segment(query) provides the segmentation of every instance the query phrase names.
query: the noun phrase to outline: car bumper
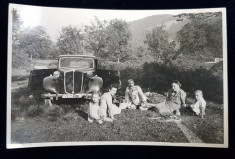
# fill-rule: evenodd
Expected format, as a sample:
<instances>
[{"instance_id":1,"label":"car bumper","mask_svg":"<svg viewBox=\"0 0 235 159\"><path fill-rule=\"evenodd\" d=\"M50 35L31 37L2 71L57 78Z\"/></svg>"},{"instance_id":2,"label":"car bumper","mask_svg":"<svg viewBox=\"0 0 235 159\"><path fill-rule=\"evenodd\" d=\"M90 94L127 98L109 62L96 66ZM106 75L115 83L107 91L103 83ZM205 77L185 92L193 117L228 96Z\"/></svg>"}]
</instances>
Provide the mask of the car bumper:
<instances>
[{"instance_id":1,"label":"car bumper","mask_svg":"<svg viewBox=\"0 0 235 159\"><path fill-rule=\"evenodd\" d=\"M92 94L91 93L87 94L83 93L75 94L59 94L45 93L47 94L43 94L42 93L41 98L48 99L52 99L57 98L55 99L62 98L82 98L91 99Z\"/></svg>"}]
</instances>

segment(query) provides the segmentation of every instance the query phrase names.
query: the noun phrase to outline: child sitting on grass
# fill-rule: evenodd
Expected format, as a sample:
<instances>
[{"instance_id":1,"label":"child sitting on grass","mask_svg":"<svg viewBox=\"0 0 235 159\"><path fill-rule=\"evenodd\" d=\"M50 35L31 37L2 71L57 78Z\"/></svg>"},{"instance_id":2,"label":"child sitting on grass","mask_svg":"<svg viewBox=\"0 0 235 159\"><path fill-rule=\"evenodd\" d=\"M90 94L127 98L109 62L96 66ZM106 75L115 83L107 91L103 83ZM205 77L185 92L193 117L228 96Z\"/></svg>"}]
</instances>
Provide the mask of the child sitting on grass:
<instances>
[{"instance_id":1,"label":"child sitting on grass","mask_svg":"<svg viewBox=\"0 0 235 159\"><path fill-rule=\"evenodd\" d=\"M103 122L98 112L100 107L99 105L100 101L100 97L98 93L93 93L92 96L92 100L93 101L89 102L88 113L88 120L91 124L93 121L94 120L95 120L100 124L104 123Z\"/></svg>"},{"instance_id":2,"label":"child sitting on grass","mask_svg":"<svg viewBox=\"0 0 235 159\"><path fill-rule=\"evenodd\" d=\"M192 110L197 116L200 115L201 115L202 118L204 118L205 114L206 102L203 97L203 92L200 90L196 90L195 93L196 102L194 103L190 106Z\"/></svg>"}]
</instances>

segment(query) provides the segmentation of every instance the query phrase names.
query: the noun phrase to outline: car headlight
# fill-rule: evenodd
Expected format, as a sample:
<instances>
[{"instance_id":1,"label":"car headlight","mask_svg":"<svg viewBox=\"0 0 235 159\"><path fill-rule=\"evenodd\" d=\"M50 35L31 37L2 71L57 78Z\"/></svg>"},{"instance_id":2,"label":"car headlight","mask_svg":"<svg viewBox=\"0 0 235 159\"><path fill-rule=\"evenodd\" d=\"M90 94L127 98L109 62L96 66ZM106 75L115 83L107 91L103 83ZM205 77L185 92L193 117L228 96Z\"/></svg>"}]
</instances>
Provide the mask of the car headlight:
<instances>
[{"instance_id":1,"label":"car headlight","mask_svg":"<svg viewBox=\"0 0 235 159\"><path fill-rule=\"evenodd\" d=\"M55 71L53 74L54 77L59 77L60 76L60 72L59 71Z\"/></svg>"},{"instance_id":2,"label":"car headlight","mask_svg":"<svg viewBox=\"0 0 235 159\"><path fill-rule=\"evenodd\" d=\"M93 76L93 72L89 71L87 73L87 77L90 78Z\"/></svg>"}]
</instances>

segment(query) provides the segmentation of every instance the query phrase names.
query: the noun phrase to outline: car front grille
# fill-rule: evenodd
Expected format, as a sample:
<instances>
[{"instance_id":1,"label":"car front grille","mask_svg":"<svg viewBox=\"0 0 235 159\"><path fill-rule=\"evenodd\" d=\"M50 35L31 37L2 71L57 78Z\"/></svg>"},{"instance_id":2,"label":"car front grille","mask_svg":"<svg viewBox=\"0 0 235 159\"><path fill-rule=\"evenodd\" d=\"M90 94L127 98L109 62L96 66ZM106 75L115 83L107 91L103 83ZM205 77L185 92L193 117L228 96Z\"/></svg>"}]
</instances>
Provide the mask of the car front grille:
<instances>
[{"instance_id":1,"label":"car front grille","mask_svg":"<svg viewBox=\"0 0 235 159\"><path fill-rule=\"evenodd\" d=\"M65 72L64 78L65 80L65 92L68 93L80 93L82 91L83 79L83 73L78 71L68 71L70 72Z\"/></svg>"}]
</instances>

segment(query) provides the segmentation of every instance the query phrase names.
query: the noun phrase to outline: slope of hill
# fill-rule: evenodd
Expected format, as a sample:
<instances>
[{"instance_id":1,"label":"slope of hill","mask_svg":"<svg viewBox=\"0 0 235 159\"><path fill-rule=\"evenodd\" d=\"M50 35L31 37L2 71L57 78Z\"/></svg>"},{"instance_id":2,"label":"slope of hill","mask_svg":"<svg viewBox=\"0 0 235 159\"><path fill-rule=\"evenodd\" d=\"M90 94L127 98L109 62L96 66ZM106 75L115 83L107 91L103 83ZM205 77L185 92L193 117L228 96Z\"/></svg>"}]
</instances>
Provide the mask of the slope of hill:
<instances>
[{"instance_id":1,"label":"slope of hill","mask_svg":"<svg viewBox=\"0 0 235 159\"><path fill-rule=\"evenodd\" d=\"M163 14L165 15L155 15L151 16L138 20L130 22L129 23L130 28L132 35L132 44L136 45L143 45L143 42L145 38L145 34L149 32L152 28L163 25L165 26L165 30L169 33L169 40L174 40L176 36L177 31L178 31L184 26L185 22L180 21L176 21L177 17L172 16L174 15L167 14Z\"/></svg>"}]
</instances>

